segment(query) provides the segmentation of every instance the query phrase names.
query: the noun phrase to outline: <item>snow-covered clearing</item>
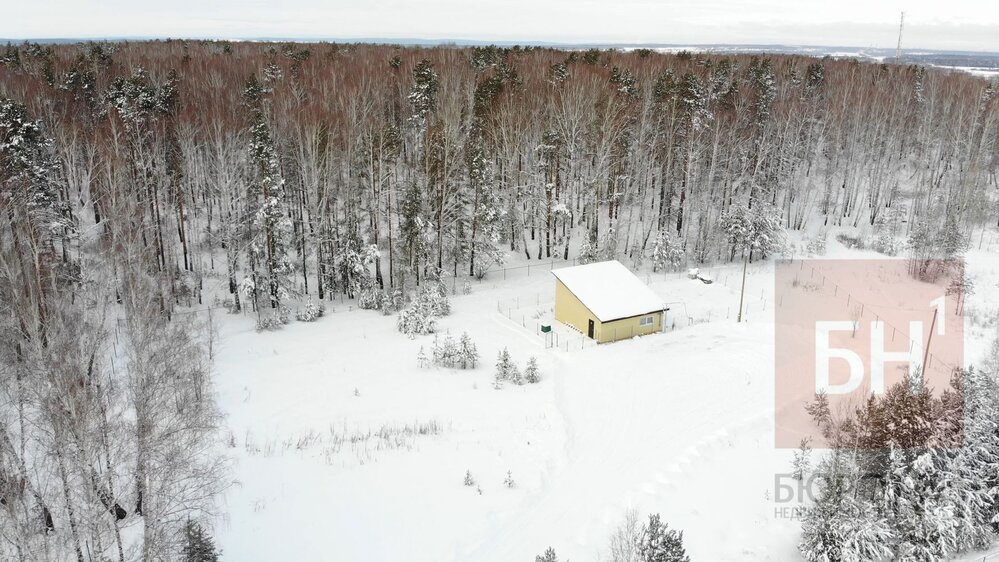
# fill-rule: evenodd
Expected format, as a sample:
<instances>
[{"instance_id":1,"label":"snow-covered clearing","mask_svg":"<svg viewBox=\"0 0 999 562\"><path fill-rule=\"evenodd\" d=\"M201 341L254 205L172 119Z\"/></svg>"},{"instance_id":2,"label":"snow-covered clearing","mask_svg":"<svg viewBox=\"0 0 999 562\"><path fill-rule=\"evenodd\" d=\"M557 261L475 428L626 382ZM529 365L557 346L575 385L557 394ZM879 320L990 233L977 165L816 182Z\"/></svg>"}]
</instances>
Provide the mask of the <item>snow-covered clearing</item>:
<instances>
[{"instance_id":1,"label":"snow-covered clearing","mask_svg":"<svg viewBox=\"0 0 999 562\"><path fill-rule=\"evenodd\" d=\"M741 265L707 269L715 283L707 284L674 273L641 275L671 306L678 329L638 339L568 351L548 348L534 326L512 320L497 303L524 298L526 308L544 316L554 280L546 270L474 283L472 294L452 297L453 314L440 320L440 329L456 336L467 330L479 348L483 364L471 371L417 368L419 347L430 348L432 335L410 340L396 331L394 317L340 305L316 323L293 323L278 332L256 333L247 317L227 317L222 323L217 382L239 484L228 492L219 539L228 560L442 561L528 561L551 545L563 560L582 562L600 560L610 534L632 507L642 515L658 511L669 524L681 530L693 561L796 560L799 524L774 502L774 475L789 472L791 452L774 449L772 266L751 265L747 279L748 323L735 324ZM982 319L969 328L969 357L978 357L996 328L989 307L978 295L995 292L999 263L991 252L973 250L969 268L980 288L967 307ZM537 356L544 379L538 385L492 387L495 356L505 346L521 369L530 356ZM868 253L843 249L830 235L830 257L868 257ZM468 470L476 485L462 484ZM509 470L516 486L503 485Z\"/></svg>"}]
</instances>

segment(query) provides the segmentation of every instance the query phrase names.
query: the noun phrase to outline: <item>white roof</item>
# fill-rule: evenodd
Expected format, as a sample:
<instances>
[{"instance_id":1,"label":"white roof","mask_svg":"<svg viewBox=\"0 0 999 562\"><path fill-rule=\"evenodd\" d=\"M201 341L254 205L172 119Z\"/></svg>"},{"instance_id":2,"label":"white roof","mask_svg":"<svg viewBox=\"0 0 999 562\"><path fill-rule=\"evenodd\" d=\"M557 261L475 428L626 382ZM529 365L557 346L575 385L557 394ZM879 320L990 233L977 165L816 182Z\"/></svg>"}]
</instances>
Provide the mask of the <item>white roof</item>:
<instances>
[{"instance_id":1,"label":"white roof","mask_svg":"<svg viewBox=\"0 0 999 562\"><path fill-rule=\"evenodd\" d=\"M602 322L631 317L664 310L665 306L664 300L653 291L629 270L616 260L612 260L552 270L553 275L571 292Z\"/></svg>"}]
</instances>

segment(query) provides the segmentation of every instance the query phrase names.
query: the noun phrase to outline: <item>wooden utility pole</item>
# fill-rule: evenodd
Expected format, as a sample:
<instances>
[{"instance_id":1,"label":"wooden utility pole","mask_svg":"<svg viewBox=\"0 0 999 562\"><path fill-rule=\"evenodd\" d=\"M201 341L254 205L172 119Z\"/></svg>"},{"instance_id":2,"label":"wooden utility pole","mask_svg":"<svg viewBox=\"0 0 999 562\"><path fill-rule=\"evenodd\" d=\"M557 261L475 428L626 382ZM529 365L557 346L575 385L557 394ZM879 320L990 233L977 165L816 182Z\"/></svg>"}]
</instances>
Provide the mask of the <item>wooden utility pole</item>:
<instances>
[{"instance_id":1,"label":"wooden utility pole","mask_svg":"<svg viewBox=\"0 0 999 562\"><path fill-rule=\"evenodd\" d=\"M740 299L739 310L737 318L737 322L741 323L743 316L743 308L745 288L746 275L748 263L748 255L744 254L744 264L741 287L740 295Z\"/></svg>"},{"instance_id":2,"label":"wooden utility pole","mask_svg":"<svg viewBox=\"0 0 999 562\"><path fill-rule=\"evenodd\" d=\"M926 376L925 372L927 367L927 363L932 336L935 326L939 309L935 308L933 317L931 323L930 330L928 335L921 368L921 374L924 381L926 380Z\"/></svg>"}]
</instances>

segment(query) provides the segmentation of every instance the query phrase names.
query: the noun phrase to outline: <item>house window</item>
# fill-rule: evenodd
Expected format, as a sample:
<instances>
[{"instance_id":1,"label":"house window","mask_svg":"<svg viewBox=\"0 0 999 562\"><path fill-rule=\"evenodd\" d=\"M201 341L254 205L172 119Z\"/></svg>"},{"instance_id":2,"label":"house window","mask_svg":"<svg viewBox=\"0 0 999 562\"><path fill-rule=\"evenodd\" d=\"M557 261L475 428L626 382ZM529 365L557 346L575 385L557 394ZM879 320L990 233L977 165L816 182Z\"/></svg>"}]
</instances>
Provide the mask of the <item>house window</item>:
<instances>
[{"instance_id":1,"label":"house window","mask_svg":"<svg viewBox=\"0 0 999 562\"><path fill-rule=\"evenodd\" d=\"M648 316L640 319L640 326L649 326L653 325L654 321L654 317L652 316Z\"/></svg>"}]
</instances>

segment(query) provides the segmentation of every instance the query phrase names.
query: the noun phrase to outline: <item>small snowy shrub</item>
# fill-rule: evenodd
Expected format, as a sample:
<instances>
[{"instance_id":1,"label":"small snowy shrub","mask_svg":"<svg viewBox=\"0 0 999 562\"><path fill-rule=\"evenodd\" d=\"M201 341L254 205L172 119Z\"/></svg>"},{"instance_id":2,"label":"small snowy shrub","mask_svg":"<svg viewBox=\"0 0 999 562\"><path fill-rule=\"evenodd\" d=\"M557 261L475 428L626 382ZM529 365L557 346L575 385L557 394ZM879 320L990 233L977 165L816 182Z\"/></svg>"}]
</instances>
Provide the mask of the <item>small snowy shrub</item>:
<instances>
[{"instance_id":1,"label":"small snowy shrub","mask_svg":"<svg viewBox=\"0 0 999 562\"><path fill-rule=\"evenodd\" d=\"M394 289L391 293L387 292L385 294L385 301L383 302L381 310L384 315L390 315L403 309L405 305L405 299L403 293L400 289Z\"/></svg>"},{"instance_id":2,"label":"small snowy shrub","mask_svg":"<svg viewBox=\"0 0 999 562\"><path fill-rule=\"evenodd\" d=\"M456 341L447 334L442 338L435 337L432 347L432 360L434 365L450 368L465 369L475 368L479 356L475 345L467 333L462 334L460 340Z\"/></svg>"},{"instance_id":3,"label":"small snowy shrub","mask_svg":"<svg viewBox=\"0 0 999 562\"><path fill-rule=\"evenodd\" d=\"M312 322L323 316L325 311L324 307L321 302L318 304L310 300L304 307L296 311L295 317L298 321L307 322Z\"/></svg>"},{"instance_id":4,"label":"small snowy shrub","mask_svg":"<svg viewBox=\"0 0 999 562\"><path fill-rule=\"evenodd\" d=\"M262 312L258 317L256 324L256 330L257 332L278 330L285 324L278 313L268 312Z\"/></svg>"},{"instance_id":5,"label":"small snowy shrub","mask_svg":"<svg viewBox=\"0 0 999 562\"><path fill-rule=\"evenodd\" d=\"M417 300L408 307L399 313L397 321L397 329L411 338L415 338L416 335L422 335L436 332L436 320L427 304L420 300Z\"/></svg>"},{"instance_id":6,"label":"small snowy shrub","mask_svg":"<svg viewBox=\"0 0 999 562\"><path fill-rule=\"evenodd\" d=\"M384 307L388 299L386 293L376 288L372 287L361 290L358 299L358 307L365 310L382 310Z\"/></svg>"},{"instance_id":7,"label":"small snowy shrub","mask_svg":"<svg viewBox=\"0 0 999 562\"><path fill-rule=\"evenodd\" d=\"M456 367L459 362L459 348L457 343L448 334L442 339L435 336L432 348L432 353L433 363L438 366L449 367Z\"/></svg>"},{"instance_id":8,"label":"small snowy shrub","mask_svg":"<svg viewBox=\"0 0 999 562\"><path fill-rule=\"evenodd\" d=\"M836 235L836 239L842 244L848 248L853 249L866 249L867 245L864 239L860 236L852 236L845 233L840 233Z\"/></svg>"},{"instance_id":9,"label":"small snowy shrub","mask_svg":"<svg viewBox=\"0 0 999 562\"><path fill-rule=\"evenodd\" d=\"M816 234L815 237L809 238L807 242L806 249L808 255L819 255L817 256L825 255L826 251L826 234L824 231Z\"/></svg>"},{"instance_id":10,"label":"small snowy shrub","mask_svg":"<svg viewBox=\"0 0 999 562\"><path fill-rule=\"evenodd\" d=\"M903 245L889 230L880 230L873 240L871 246L877 252L890 256L895 256L902 250Z\"/></svg>"},{"instance_id":11,"label":"small snowy shrub","mask_svg":"<svg viewBox=\"0 0 999 562\"><path fill-rule=\"evenodd\" d=\"M468 487L474 486L475 485L475 481L470 472L470 470L466 470L466 473L464 479L464 485Z\"/></svg>"},{"instance_id":12,"label":"small snowy shrub","mask_svg":"<svg viewBox=\"0 0 999 562\"><path fill-rule=\"evenodd\" d=\"M436 317L441 317L450 314L450 303L448 299L446 286L440 281L424 288L413 302L399 313L397 324L398 330L413 338L417 335L427 334L436 332Z\"/></svg>"},{"instance_id":13,"label":"small snowy shrub","mask_svg":"<svg viewBox=\"0 0 999 562\"><path fill-rule=\"evenodd\" d=\"M292 314L292 313L290 308L284 305L279 305L277 311L278 320L279 320L281 324L289 324Z\"/></svg>"},{"instance_id":14,"label":"small snowy shrub","mask_svg":"<svg viewBox=\"0 0 999 562\"><path fill-rule=\"evenodd\" d=\"M504 485L508 488L514 488L515 486L515 482L513 478L512 477L512 471L507 470L509 471L508 472L505 479L504 480Z\"/></svg>"},{"instance_id":15,"label":"small snowy shrub","mask_svg":"<svg viewBox=\"0 0 999 562\"><path fill-rule=\"evenodd\" d=\"M464 295L468 295L472 293L472 288L470 282L467 280L465 280L462 285L462 294Z\"/></svg>"}]
</instances>

